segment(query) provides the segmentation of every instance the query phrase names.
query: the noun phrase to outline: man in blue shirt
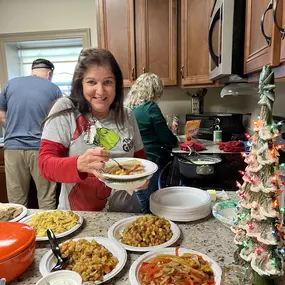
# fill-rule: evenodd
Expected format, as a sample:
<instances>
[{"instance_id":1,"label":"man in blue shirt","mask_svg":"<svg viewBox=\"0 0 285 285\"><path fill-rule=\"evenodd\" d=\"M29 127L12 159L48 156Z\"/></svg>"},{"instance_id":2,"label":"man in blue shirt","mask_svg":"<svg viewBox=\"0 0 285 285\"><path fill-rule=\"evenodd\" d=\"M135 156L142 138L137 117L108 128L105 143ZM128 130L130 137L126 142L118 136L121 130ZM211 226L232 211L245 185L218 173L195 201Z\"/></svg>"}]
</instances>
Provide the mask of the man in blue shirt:
<instances>
[{"instance_id":1,"label":"man in blue shirt","mask_svg":"<svg viewBox=\"0 0 285 285\"><path fill-rule=\"evenodd\" d=\"M20 77L11 79L0 94L0 125L5 128L4 147L4 157L6 181L8 199L10 203L15 203L27 206L28 202L28 195L31 177L32 177L37 188L38 203L40 209L54 209L56 206L56 183L47 182L40 174L38 166L38 153L42 132L41 123L46 117L54 101L62 96L60 89L56 85L51 82L54 66L50 61L43 59L38 59L33 62L31 76Z\"/></svg>"}]
</instances>

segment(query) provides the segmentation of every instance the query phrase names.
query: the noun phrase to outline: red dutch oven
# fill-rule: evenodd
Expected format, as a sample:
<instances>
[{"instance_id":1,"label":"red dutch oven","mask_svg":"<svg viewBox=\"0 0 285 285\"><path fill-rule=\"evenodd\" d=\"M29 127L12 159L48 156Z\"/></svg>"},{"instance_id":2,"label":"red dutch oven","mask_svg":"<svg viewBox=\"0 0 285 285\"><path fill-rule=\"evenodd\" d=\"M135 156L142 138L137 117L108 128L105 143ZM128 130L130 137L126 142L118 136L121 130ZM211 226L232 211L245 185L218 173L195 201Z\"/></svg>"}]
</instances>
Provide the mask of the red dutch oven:
<instances>
[{"instance_id":1,"label":"red dutch oven","mask_svg":"<svg viewBox=\"0 0 285 285\"><path fill-rule=\"evenodd\" d=\"M25 224L13 222L0 222L0 278L5 278L8 282L19 276L30 266L33 261L35 252L36 241L35 240L35 231L29 226Z\"/></svg>"}]
</instances>

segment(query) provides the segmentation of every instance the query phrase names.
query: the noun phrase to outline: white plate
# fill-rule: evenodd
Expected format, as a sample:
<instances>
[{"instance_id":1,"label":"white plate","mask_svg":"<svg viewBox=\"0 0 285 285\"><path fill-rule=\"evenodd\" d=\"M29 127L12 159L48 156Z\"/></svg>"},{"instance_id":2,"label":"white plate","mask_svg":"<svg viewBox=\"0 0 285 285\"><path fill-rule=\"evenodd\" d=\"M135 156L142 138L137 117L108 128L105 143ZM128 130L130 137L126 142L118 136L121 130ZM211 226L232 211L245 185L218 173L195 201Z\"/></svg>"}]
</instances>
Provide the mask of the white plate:
<instances>
[{"instance_id":1,"label":"white plate","mask_svg":"<svg viewBox=\"0 0 285 285\"><path fill-rule=\"evenodd\" d=\"M119 244L116 242L110 241L109 239L102 237L82 237L84 238L80 238L72 239L72 240L76 241L80 239L84 239L90 241L94 240L105 247L106 248L117 258L119 262L116 266L110 273L105 275L103 281L99 281L95 282L95 284L99 284L111 279L112 278L120 272L123 268L127 260L127 253L125 249ZM44 276L50 274L50 270L54 267L56 263L54 260L54 256L51 250L49 250L42 258L40 261L39 267L40 273ZM89 282L85 282L82 284L92 284Z\"/></svg>"},{"instance_id":2,"label":"white plate","mask_svg":"<svg viewBox=\"0 0 285 285\"><path fill-rule=\"evenodd\" d=\"M116 181L104 179L99 179L109 187L112 189L117 190L123 190L127 191L131 196L133 192L133 191L141 187L148 180L153 176L151 175L146 177L140 178L142 179L128 181L124 180L120 181Z\"/></svg>"},{"instance_id":3,"label":"white plate","mask_svg":"<svg viewBox=\"0 0 285 285\"><path fill-rule=\"evenodd\" d=\"M134 262L131 267L129 271L129 280L132 285L141 285L139 282L138 273L142 262L146 262L154 257L158 254L171 254L175 255L175 248L173 247L171 248L166 248L157 250L150 252L148 252L142 255L137 259ZM211 263L211 266L214 272L216 285L220 285L221 279L222 271L219 265L213 260L208 256L202 253L192 250L183 248L179 248L179 255L181 255L184 253L188 253L197 254L201 256L205 260Z\"/></svg>"},{"instance_id":4,"label":"white plate","mask_svg":"<svg viewBox=\"0 0 285 285\"><path fill-rule=\"evenodd\" d=\"M142 216L135 216L133 217L125 218L120 220L111 226L108 231L108 238L113 241L115 242L119 242L125 249L131 251L142 252L151 251L157 249L164 248L171 245L179 239L180 235L180 228L174 223L170 221L169 221L171 228L173 234L170 240L162 244L154 246L144 247L140 247L132 246L121 243L119 239L116 238L116 233L122 233L126 226L133 222L133 221Z\"/></svg>"},{"instance_id":5,"label":"white plate","mask_svg":"<svg viewBox=\"0 0 285 285\"><path fill-rule=\"evenodd\" d=\"M204 191L200 189L191 187L186 187L178 186L176 187L171 187L163 188L151 194L150 199L151 203L153 203L156 207L160 207L167 210L183 212L184 211L188 212L190 210L196 210L202 207L211 201L211 198L207 191Z\"/></svg>"},{"instance_id":6,"label":"white plate","mask_svg":"<svg viewBox=\"0 0 285 285\"><path fill-rule=\"evenodd\" d=\"M169 220L179 222L186 222L199 220L204 218L210 215L211 211L211 205L208 205L208 207L205 207L205 209L194 212L184 213L176 213L158 208L153 207L152 203L151 205L150 203L150 211L155 215L162 218L162 217Z\"/></svg>"},{"instance_id":7,"label":"white plate","mask_svg":"<svg viewBox=\"0 0 285 285\"><path fill-rule=\"evenodd\" d=\"M149 176L156 172L158 168L158 166L154 163L148 160L138 158L128 157L123 157L121 158L116 158L116 162L117 161L122 164L123 164L123 162L130 160L138 160L142 165L144 169L144 172L140 174L124 175L114 175L106 173L102 173L102 176L106 178L117 180L131 180L138 179L144 177ZM116 163L113 161L111 160L109 160L105 167L116 166Z\"/></svg>"},{"instance_id":8,"label":"white plate","mask_svg":"<svg viewBox=\"0 0 285 285\"><path fill-rule=\"evenodd\" d=\"M76 231L79 227L80 228L83 223L83 219L79 214L74 212L78 217L78 224L77 224L73 227L67 231L64 232L56 235L56 238L59 238L67 236L72 233ZM39 214L45 212L51 212L55 210L47 210L49 211L45 211L31 215L26 217L19 222L23 223L27 223L31 220L34 215ZM44 237L36 237L36 241L48 241L48 237L46 236Z\"/></svg>"},{"instance_id":9,"label":"white plate","mask_svg":"<svg viewBox=\"0 0 285 285\"><path fill-rule=\"evenodd\" d=\"M12 207L20 207L22 208L22 212L18 216L13 219L8 221L9 222L16 222L22 219L27 215L28 211L26 207L20 204L10 203L2 203L0 204L5 206Z\"/></svg>"}]
</instances>

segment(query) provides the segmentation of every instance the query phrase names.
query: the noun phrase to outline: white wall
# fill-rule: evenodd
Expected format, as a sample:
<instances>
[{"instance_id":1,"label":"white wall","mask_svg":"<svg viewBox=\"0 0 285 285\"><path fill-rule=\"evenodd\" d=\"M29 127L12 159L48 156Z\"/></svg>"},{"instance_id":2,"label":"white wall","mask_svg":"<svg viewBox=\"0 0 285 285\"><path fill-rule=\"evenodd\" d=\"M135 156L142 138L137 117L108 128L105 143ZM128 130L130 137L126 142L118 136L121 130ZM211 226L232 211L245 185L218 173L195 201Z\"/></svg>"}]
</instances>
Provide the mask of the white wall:
<instances>
[{"instance_id":1,"label":"white wall","mask_svg":"<svg viewBox=\"0 0 285 285\"><path fill-rule=\"evenodd\" d=\"M18 55L17 56L18 50L15 46L7 44L5 44L6 54L6 61L8 64L7 68L8 74L8 79L10 79L14 77L17 77L21 75L21 67Z\"/></svg>"},{"instance_id":2,"label":"white wall","mask_svg":"<svg viewBox=\"0 0 285 285\"><path fill-rule=\"evenodd\" d=\"M60 30L86 28L90 28L91 32L91 40L92 46L97 46L96 9L95 0L18 0L0 0L0 34L5 33L13 33L37 31Z\"/></svg>"}]
</instances>

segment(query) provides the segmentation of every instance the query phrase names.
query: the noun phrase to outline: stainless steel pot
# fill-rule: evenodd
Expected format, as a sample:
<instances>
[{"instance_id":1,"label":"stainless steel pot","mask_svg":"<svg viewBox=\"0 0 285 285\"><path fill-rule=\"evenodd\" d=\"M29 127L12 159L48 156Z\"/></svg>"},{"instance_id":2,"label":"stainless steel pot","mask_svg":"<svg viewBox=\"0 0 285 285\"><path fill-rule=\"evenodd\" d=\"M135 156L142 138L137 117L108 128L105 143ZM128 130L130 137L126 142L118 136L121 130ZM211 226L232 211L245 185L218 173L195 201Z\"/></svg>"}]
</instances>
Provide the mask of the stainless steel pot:
<instances>
[{"instance_id":1,"label":"stainless steel pot","mask_svg":"<svg viewBox=\"0 0 285 285\"><path fill-rule=\"evenodd\" d=\"M214 157L203 155L199 155L195 156L187 156L183 158L180 155L178 159L180 172L181 174L188 178L205 178L209 177L214 174L215 170L215 167L222 161L221 158L212 156Z\"/></svg>"}]
</instances>

